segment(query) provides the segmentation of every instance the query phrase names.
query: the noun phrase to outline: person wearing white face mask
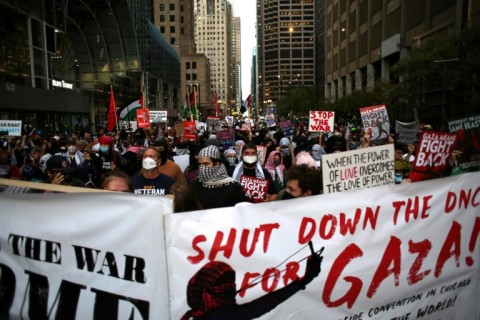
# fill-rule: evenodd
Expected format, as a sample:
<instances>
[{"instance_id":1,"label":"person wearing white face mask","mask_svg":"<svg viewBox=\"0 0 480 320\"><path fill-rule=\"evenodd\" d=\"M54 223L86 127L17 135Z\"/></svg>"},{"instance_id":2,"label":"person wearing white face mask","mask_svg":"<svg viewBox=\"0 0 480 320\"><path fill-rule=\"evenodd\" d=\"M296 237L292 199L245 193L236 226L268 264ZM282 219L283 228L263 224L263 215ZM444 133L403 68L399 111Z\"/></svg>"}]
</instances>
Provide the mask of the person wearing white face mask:
<instances>
[{"instance_id":1,"label":"person wearing white face mask","mask_svg":"<svg viewBox=\"0 0 480 320\"><path fill-rule=\"evenodd\" d=\"M170 193L171 186L175 183L175 179L165 174L159 172L157 167L160 165L159 151L153 147L149 147L144 150L142 157L142 170L132 178L134 193L137 194L144 194L164 196Z\"/></svg>"},{"instance_id":2,"label":"person wearing white face mask","mask_svg":"<svg viewBox=\"0 0 480 320\"><path fill-rule=\"evenodd\" d=\"M276 200L276 195L274 182L270 174L267 169L263 168L258 160L258 153L256 145L252 143L246 143L242 148L242 160L236 166L232 176L234 179L240 182L242 176L252 177L254 178L268 180L268 193L266 199L267 201Z\"/></svg>"},{"instance_id":3,"label":"person wearing white face mask","mask_svg":"<svg viewBox=\"0 0 480 320\"><path fill-rule=\"evenodd\" d=\"M65 155L68 161L69 161L70 167L82 166L85 160L84 157L83 152L82 154L79 150L78 151L76 146L77 142L75 139L69 139L67 142L67 152Z\"/></svg>"}]
</instances>

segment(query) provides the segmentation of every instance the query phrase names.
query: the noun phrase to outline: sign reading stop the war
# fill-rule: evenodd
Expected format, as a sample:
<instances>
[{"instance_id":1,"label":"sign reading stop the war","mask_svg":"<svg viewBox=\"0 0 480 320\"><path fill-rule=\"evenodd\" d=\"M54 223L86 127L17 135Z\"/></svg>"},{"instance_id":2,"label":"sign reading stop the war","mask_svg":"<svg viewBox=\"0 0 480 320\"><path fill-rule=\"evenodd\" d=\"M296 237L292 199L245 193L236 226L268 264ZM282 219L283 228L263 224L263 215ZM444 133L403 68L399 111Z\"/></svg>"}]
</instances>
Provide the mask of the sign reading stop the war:
<instances>
[{"instance_id":1,"label":"sign reading stop the war","mask_svg":"<svg viewBox=\"0 0 480 320\"><path fill-rule=\"evenodd\" d=\"M332 132L334 128L334 117L335 113L331 111L309 111L309 122L308 131L313 132Z\"/></svg>"},{"instance_id":2,"label":"sign reading stop the war","mask_svg":"<svg viewBox=\"0 0 480 320\"><path fill-rule=\"evenodd\" d=\"M249 197L254 202L262 202L267 199L268 191L269 181L265 179L256 178L248 176L242 175L240 178L240 182L242 186L247 197Z\"/></svg>"}]
</instances>

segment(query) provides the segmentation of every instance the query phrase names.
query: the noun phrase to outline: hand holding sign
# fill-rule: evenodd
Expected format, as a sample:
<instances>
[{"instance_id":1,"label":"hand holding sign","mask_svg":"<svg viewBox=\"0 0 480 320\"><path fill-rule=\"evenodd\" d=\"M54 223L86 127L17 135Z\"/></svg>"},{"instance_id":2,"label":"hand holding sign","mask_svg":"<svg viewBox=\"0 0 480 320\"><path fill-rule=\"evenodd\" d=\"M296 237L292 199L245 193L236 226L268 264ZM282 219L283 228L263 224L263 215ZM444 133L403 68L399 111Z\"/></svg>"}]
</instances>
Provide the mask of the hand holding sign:
<instances>
[{"instance_id":1,"label":"hand holding sign","mask_svg":"<svg viewBox=\"0 0 480 320\"><path fill-rule=\"evenodd\" d=\"M321 264L323 260L323 258L321 255L324 249L324 247L317 253L314 251L312 242L310 241L309 240L309 245L311 253L311 255L307 260L307 264L305 273L304 277L300 280L302 284L302 285L306 286L309 283L316 277L318 276L321 270Z\"/></svg>"}]
</instances>

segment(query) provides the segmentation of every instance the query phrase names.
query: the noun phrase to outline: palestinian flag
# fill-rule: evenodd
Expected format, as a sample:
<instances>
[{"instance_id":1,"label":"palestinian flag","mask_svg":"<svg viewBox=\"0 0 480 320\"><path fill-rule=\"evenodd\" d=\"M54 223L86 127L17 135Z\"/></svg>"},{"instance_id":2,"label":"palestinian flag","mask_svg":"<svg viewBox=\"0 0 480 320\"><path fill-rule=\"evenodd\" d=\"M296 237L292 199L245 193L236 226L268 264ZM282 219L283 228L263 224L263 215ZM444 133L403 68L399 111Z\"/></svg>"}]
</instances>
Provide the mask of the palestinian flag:
<instances>
[{"instance_id":1,"label":"palestinian flag","mask_svg":"<svg viewBox=\"0 0 480 320\"><path fill-rule=\"evenodd\" d=\"M139 99L134 101L120 111L119 118L124 121L131 121L136 118L136 114L137 109L142 108L142 99L143 101L142 97Z\"/></svg>"}]
</instances>

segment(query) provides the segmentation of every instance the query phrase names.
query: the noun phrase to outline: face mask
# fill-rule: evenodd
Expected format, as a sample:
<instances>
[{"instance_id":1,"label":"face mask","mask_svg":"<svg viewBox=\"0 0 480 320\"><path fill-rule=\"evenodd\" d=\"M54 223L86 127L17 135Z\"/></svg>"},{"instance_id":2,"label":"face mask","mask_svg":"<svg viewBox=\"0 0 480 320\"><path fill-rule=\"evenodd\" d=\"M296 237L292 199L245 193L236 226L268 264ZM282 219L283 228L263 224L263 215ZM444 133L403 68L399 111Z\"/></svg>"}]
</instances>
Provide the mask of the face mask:
<instances>
[{"instance_id":1,"label":"face mask","mask_svg":"<svg viewBox=\"0 0 480 320\"><path fill-rule=\"evenodd\" d=\"M68 148L68 152L72 153L76 152L77 148L74 146L69 146Z\"/></svg>"},{"instance_id":2,"label":"face mask","mask_svg":"<svg viewBox=\"0 0 480 320\"><path fill-rule=\"evenodd\" d=\"M109 146L103 146L101 145L99 149L101 151L105 153L107 153L109 150Z\"/></svg>"},{"instance_id":3,"label":"face mask","mask_svg":"<svg viewBox=\"0 0 480 320\"><path fill-rule=\"evenodd\" d=\"M316 160L320 160L322 155L321 156L321 152L319 151L312 151L311 153L313 158Z\"/></svg>"},{"instance_id":4,"label":"face mask","mask_svg":"<svg viewBox=\"0 0 480 320\"><path fill-rule=\"evenodd\" d=\"M275 166L277 166L281 164L281 160L274 160L273 162Z\"/></svg>"},{"instance_id":5,"label":"face mask","mask_svg":"<svg viewBox=\"0 0 480 320\"><path fill-rule=\"evenodd\" d=\"M232 166L236 164L236 158L228 157L227 158L228 163Z\"/></svg>"},{"instance_id":6,"label":"face mask","mask_svg":"<svg viewBox=\"0 0 480 320\"><path fill-rule=\"evenodd\" d=\"M215 167L210 167L203 165L199 165L199 181L201 182L205 182L210 180L216 176L216 172Z\"/></svg>"},{"instance_id":7,"label":"face mask","mask_svg":"<svg viewBox=\"0 0 480 320\"><path fill-rule=\"evenodd\" d=\"M283 195L282 200L294 199L295 197L291 194L286 191L285 191Z\"/></svg>"},{"instance_id":8,"label":"face mask","mask_svg":"<svg viewBox=\"0 0 480 320\"><path fill-rule=\"evenodd\" d=\"M155 160L151 158L144 158L142 162L142 168L146 170L150 170L156 168L157 166L157 164Z\"/></svg>"},{"instance_id":9,"label":"face mask","mask_svg":"<svg viewBox=\"0 0 480 320\"><path fill-rule=\"evenodd\" d=\"M248 164L253 164L257 162L257 156L244 156L243 159L244 162Z\"/></svg>"},{"instance_id":10,"label":"face mask","mask_svg":"<svg viewBox=\"0 0 480 320\"><path fill-rule=\"evenodd\" d=\"M100 145L98 143L96 144L91 148L93 152L97 152L101 149L99 149Z\"/></svg>"},{"instance_id":11,"label":"face mask","mask_svg":"<svg viewBox=\"0 0 480 320\"><path fill-rule=\"evenodd\" d=\"M282 146L281 151L283 155L290 155L290 151L289 147L283 148Z\"/></svg>"}]
</instances>

